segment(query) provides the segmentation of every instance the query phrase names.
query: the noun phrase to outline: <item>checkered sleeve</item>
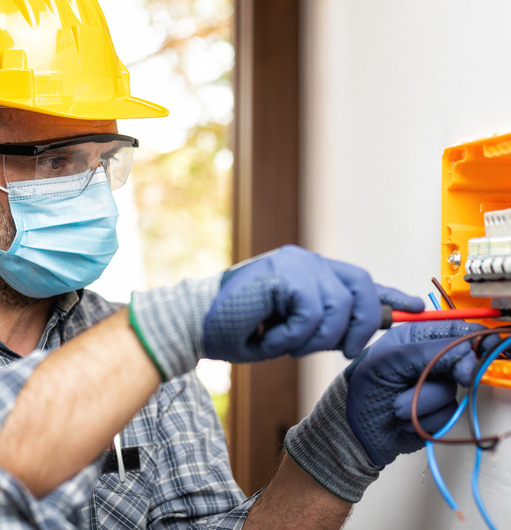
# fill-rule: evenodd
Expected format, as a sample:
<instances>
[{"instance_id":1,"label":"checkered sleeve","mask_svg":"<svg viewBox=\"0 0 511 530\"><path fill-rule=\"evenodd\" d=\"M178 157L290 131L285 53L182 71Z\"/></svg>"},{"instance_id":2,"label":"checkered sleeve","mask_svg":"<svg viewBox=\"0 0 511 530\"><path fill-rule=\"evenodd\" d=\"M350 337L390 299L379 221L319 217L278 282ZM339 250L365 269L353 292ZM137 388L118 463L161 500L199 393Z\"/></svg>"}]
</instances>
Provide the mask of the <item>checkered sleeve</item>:
<instances>
[{"instance_id":1,"label":"checkered sleeve","mask_svg":"<svg viewBox=\"0 0 511 530\"><path fill-rule=\"evenodd\" d=\"M37 366L48 354L38 351L18 362L0 368L0 429L7 417L14 407L17 397L22 388L28 380Z\"/></svg>"},{"instance_id":2,"label":"checkered sleeve","mask_svg":"<svg viewBox=\"0 0 511 530\"><path fill-rule=\"evenodd\" d=\"M174 286L166 286L142 292L133 292L130 306L130 322L145 349L160 373L162 380L166 381L194 369L200 359L205 356L203 332L204 320L218 292L221 276L219 273L212 278L185 280Z\"/></svg>"},{"instance_id":3,"label":"checkered sleeve","mask_svg":"<svg viewBox=\"0 0 511 530\"><path fill-rule=\"evenodd\" d=\"M79 521L80 509L89 496L97 477L99 469L99 461L87 468L43 499L35 499L30 492L21 482L4 470L0 469L0 528L7 528L11 530L26 529L33 529L48 530L58 528L63 530L75 528ZM0 369L0 429L13 408L19 393L39 363L46 357L48 353L38 351L17 362Z\"/></svg>"},{"instance_id":4,"label":"checkered sleeve","mask_svg":"<svg viewBox=\"0 0 511 530\"><path fill-rule=\"evenodd\" d=\"M75 530L81 523L80 508L87 499L97 478L98 467L94 465L88 467L75 477L56 490L50 495L43 499L36 499L22 483L4 470L0 469L0 528L7 528L11 530L24 530L28 529L35 530Z\"/></svg>"},{"instance_id":5,"label":"checkered sleeve","mask_svg":"<svg viewBox=\"0 0 511 530\"><path fill-rule=\"evenodd\" d=\"M239 506L227 513L209 518L206 522L202 523L199 522L198 525L193 527L197 529L220 530L241 530L250 511L262 492L261 490L249 498Z\"/></svg>"},{"instance_id":6,"label":"checkered sleeve","mask_svg":"<svg viewBox=\"0 0 511 530\"><path fill-rule=\"evenodd\" d=\"M66 520L62 513L53 507L47 505L43 502L36 500L24 486L21 482L17 481L14 477L5 471L0 469L0 527L12 530L39 529L43 529L60 528L64 530L74 528L73 524Z\"/></svg>"}]
</instances>

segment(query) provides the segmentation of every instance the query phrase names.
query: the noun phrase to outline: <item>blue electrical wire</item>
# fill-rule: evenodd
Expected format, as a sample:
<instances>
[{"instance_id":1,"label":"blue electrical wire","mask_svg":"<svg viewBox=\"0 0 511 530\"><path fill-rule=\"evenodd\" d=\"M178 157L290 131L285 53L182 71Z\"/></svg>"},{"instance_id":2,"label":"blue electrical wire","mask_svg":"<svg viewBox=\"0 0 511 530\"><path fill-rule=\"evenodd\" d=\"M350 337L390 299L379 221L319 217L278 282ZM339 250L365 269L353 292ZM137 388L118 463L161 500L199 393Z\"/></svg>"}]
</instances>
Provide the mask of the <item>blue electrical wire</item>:
<instances>
[{"instance_id":1,"label":"blue electrical wire","mask_svg":"<svg viewBox=\"0 0 511 530\"><path fill-rule=\"evenodd\" d=\"M471 483L473 495L478 509L482 517L489 529L493 530L497 530L497 528L490 517L488 512L485 507L480 493L478 482L482 452L482 450L478 447L476 451L474 466Z\"/></svg>"},{"instance_id":2,"label":"blue electrical wire","mask_svg":"<svg viewBox=\"0 0 511 530\"><path fill-rule=\"evenodd\" d=\"M477 439L481 436L476 407L476 399L478 386L482 377L492 361L496 359L507 347L511 345L511 337L508 337L486 358L477 373L474 382L474 386L471 405L473 414L474 432ZM479 476L482 453L482 449L477 446L475 460L471 483L472 487L473 496L479 511L487 526L492 530L497 530L497 529L485 507L480 493L478 480Z\"/></svg>"},{"instance_id":3,"label":"blue electrical wire","mask_svg":"<svg viewBox=\"0 0 511 530\"><path fill-rule=\"evenodd\" d=\"M434 443L430 441L426 441L426 451L428 462L432 476L441 494L450 508L455 511L460 519L463 519L459 506L444 481L439 469L434 450ZM474 421L475 434L478 439L480 436L480 432L476 409L477 388L483 375L493 360L499 356L511 343L511 336L498 346L488 357L481 366L476 376L472 401L472 406ZM478 484L478 480L482 453L482 449L477 446L474 468L472 478L472 488L473 494L477 507L488 527L492 530L497 530L488 513L483 503ZM433 435L434 438L440 438L444 436L452 429L459 419L467 406L468 402L468 395L466 395L449 421L443 428ZM433 293L429 293L429 297L436 309L440 311L441 307Z\"/></svg>"},{"instance_id":4,"label":"blue electrical wire","mask_svg":"<svg viewBox=\"0 0 511 530\"><path fill-rule=\"evenodd\" d=\"M436 485L449 507L456 512L459 518L463 520L463 518L458 505L444 481L438 466L434 450L434 443L430 441L426 441L426 452L431 473ZM468 403L468 394L463 399L455 412L446 425L432 436L435 438L440 438L447 434L452 429L459 419L464 411Z\"/></svg>"},{"instance_id":5,"label":"blue electrical wire","mask_svg":"<svg viewBox=\"0 0 511 530\"><path fill-rule=\"evenodd\" d=\"M434 294L433 292L430 292L428 295L432 303L436 310L441 310L441 306Z\"/></svg>"},{"instance_id":6,"label":"blue electrical wire","mask_svg":"<svg viewBox=\"0 0 511 530\"><path fill-rule=\"evenodd\" d=\"M451 509L457 512L458 516L461 516L457 503L447 487L440 473L434 452L434 444L430 441L426 441L426 449L428 460L432 475L440 492ZM472 407L474 422L474 431L477 438L481 436L476 408L477 389L481 379L491 363L494 360L511 344L511 336L500 344L485 360L482 364L477 373L474 382L474 387L471 406ZM473 473L471 482L473 495L478 509L487 526L492 530L497 530L497 529L485 507L480 493L478 481L482 454L482 449L477 446ZM449 421L444 427L434 434L434 438L440 438L448 433L456 423L465 409L468 403L468 395L466 395Z\"/></svg>"},{"instance_id":7,"label":"blue electrical wire","mask_svg":"<svg viewBox=\"0 0 511 530\"><path fill-rule=\"evenodd\" d=\"M436 458L434 448L434 443L430 441L426 441L426 453L430 470L438 489L441 494L450 508L457 513L458 517L463 518L458 505L447 486L440 472ZM447 434L452 429L459 419L467 406L468 400L468 396L465 396L452 417L443 428L433 435L434 438L440 438ZM441 306L433 292L430 292L428 295L436 310L441 310Z\"/></svg>"}]
</instances>

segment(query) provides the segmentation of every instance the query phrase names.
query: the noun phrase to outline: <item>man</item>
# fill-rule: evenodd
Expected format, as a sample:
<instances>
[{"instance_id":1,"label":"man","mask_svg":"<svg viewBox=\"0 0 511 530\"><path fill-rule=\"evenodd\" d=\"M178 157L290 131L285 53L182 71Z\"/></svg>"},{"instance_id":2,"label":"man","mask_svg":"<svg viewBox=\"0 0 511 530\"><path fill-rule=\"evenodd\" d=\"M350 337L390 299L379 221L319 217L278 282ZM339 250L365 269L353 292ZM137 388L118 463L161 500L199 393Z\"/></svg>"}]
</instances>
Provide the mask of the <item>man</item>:
<instances>
[{"instance_id":1,"label":"man","mask_svg":"<svg viewBox=\"0 0 511 530\"><path fill-rule=\"evenodd\" d=\"M242 362L264 360L288 353L297 357L320 350L340 348L349 359L357 356L381 323L381 303L414 312L424 308L420 300L373 283L368 274L347 264L326 259L297 247L286 247L235 267L220 276L135 294L127 309L82 289L101 274L116 249L115 222L117 214L111 191L126 181L137 140L117 133L116 118L163 116L166 109L130 96L128 74L115 54L102 13L95 0L5 0L0 8L0 211L1 217L0 280L1 360L7 367L1 372L2 394L0 445L1 522L35 527L150 528L338 528L382 467L401 453L419 449L421 442L414 433L403 437L399 421L408 422L406 406L394 412L394 400L403 394L406 405L410 366L417 372L431 353L451 338L467 333L471 328L463 323L434 326L403 326L369 349L352 369L335 380L312 414L288 433L282 465L270 487L246 501L231 475L223 433L207 394L192 371L200 357ZM442 368L446 391L423 406L432 430L440 426L453 405L452 380L466 384L466 367L474 363L466 344ZM382 388L382 381L373 375L384 367L392 381L380 414L373 413L367 399ZM371 433L371 421L387 441L382 445ZM411 356L406 344L419 342ZM399 422L384 422L389 413ZM112 441L115 448L103 454Z\"/></svg>"},{"instance_id":2,"label":"man","mask_svg":"<svg viewBox=\"0 0 511 530\"><path fill-rule=\"evenodd\" d=\"M50 355L35 353L0 372L0 424L0 521L10 528L71 528L78 523L77 513L89 493L99 468L98 462L59 487L53 489L95 458L111 437L156 389L160 381L158 370L142 346L137 335L129 325L127 311L123 310L73 339ZM404 325L391 330L333 382L311 415L290 431L286 438L286 454L275 478L267 489L226 513L200 520L180 519L180 513L168 513L166 518L146 522L154 529L161 526L191 528L339 528L349 514L352 503L357 501L382 468L402 452L412 452L421 447L423 442L409 428L410 388L429 359L454 338L478 327L460 323ZM475 362L469 343L461 343L438 368L427 399L419 405L421 421L432 432L443 424L455 408L456 381L466 384ZM118 512L117 526L130 528L130 522ZM187 477L183 475L181 488L186 488ZM220 490L213 493L219 498L227 492ZM134 510L138 500L130 498Z\"/></svg>"}]
</instances>

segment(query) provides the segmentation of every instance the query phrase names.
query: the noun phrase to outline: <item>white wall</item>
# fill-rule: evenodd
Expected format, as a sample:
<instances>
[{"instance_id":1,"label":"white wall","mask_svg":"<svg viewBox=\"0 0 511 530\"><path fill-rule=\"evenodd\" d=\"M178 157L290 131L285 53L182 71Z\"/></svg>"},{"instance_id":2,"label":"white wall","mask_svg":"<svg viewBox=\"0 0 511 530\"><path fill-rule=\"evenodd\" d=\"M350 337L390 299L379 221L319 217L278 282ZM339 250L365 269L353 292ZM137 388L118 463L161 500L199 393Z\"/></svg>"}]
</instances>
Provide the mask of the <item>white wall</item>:
<instances>
[{"instance_id":1,"label":"white wall","mask_svg":"<svg viewBox=\"0 0 511 530\"><path fill-rule=\"evenodd\" d=\"M304 22L303 44L306 57L303 73L304 99L304 121L303 244L315 250L363 266L379 281L425 297L433 288L429 278L440 274L441 158L445 147L498 133L511 132L511 3L506 0L431 0L427 2L412 0L303 0ZM368 491L345 527L350 530L387 529L400 530L485 528L469 492L474 451L471 447L437 450L440 466L468 521L462 525L448 509L433 484L423 452L399 458ZM511 442L504 441L494 458L486 454L481 477L482 496L498 528L509 528L511 480ZM333 367L340 370L345 361L330 354L303 362L301 411L305 415L331 377ZM498 431L511 427L511 391L484 388L480 401L487 424Z\"/></svg>"}]
</instances>

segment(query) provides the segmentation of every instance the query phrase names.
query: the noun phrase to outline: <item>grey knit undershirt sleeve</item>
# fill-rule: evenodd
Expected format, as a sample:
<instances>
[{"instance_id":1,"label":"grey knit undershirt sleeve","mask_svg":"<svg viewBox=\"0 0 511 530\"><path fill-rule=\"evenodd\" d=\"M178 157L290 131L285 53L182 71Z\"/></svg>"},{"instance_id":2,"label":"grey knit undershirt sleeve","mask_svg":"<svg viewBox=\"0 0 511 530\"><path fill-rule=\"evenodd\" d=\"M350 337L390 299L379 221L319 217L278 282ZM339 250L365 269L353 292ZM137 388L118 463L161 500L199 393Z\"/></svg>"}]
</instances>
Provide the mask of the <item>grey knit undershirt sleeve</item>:
<instances>
[{"instance_id":1,"label":"grey knit undershirt sleeve","mask_svg":"<svg viewBox=\"0 0 511 530\"><path fill-rule=\"evenodd\" d=\"M285 448L290 456L321 485L335 495L351 503L358 502L366 489L378 476L383 467L373 465L352 431L346 418L346 405L348 393L348 385L344 374L340 374L329 387L315 406L311 414L289 430L285 439Z\"/></svg>"},{"instance_id":2,"label":"grey knit undershirt sleeve","mask_svg":"<svg viewBox=\"0 0 511 530\"><path fill-rule=\"evenodd\" d=\"M193 370L204 355L204 338L203 334L204 320L219 290L221 273L213 277L197 280L185 280L173 287L162 287L143 292L133 292L129 310L136 321L135 330L153 360L166 380Z\"/></svg>"}]
</instances>

